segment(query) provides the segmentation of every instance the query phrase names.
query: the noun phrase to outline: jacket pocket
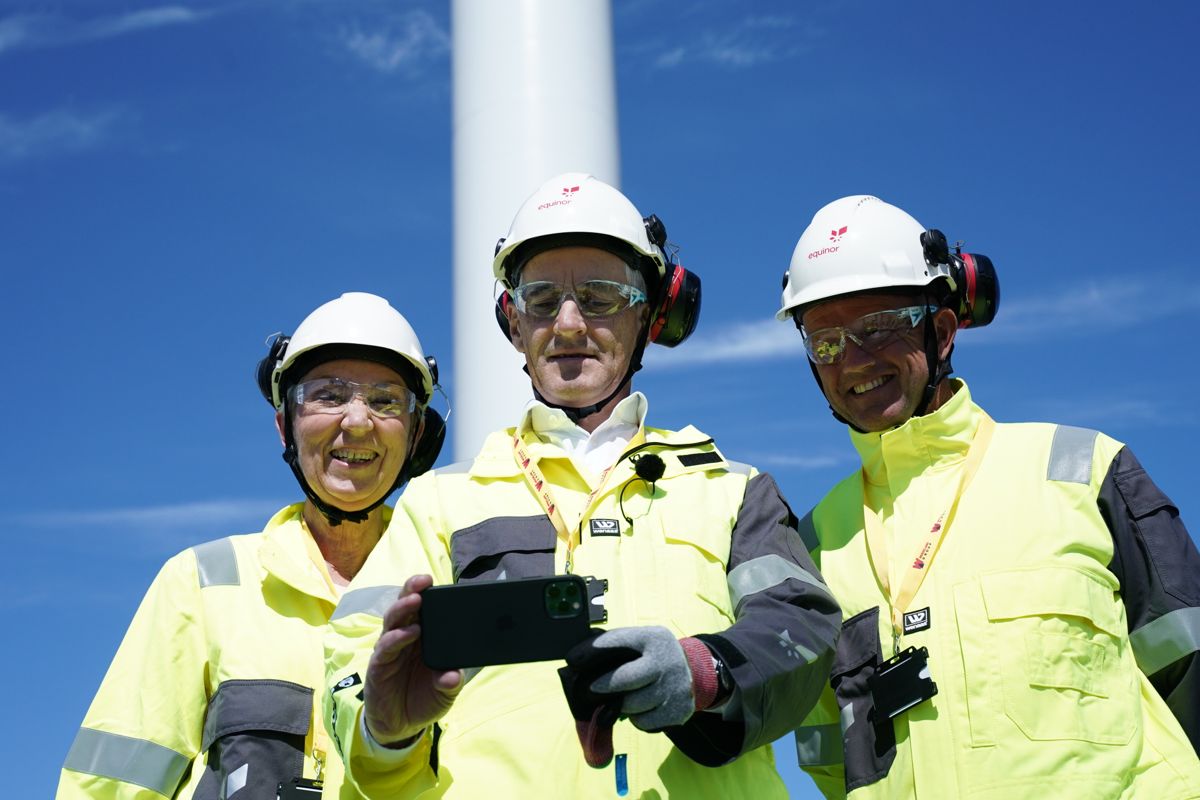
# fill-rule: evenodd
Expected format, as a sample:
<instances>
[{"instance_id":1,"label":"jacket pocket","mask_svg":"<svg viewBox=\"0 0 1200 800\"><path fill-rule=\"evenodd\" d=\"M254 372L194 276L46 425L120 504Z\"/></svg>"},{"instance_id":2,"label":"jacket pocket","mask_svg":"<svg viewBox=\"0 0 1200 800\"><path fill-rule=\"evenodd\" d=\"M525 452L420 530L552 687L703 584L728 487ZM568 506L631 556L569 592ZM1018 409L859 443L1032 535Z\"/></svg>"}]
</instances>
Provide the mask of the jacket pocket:
<instances>
[{"instance_id":1,"label":"jacket pocket","mask_svg":"<svg viewBox=\"0 0 1200 800\"><path fill-rule=\"evenodd\" d=\"M205 770L194 795L194 800L270 800L276 796L277 784L303 775L305 744L313 713L313 688L281 680L230 680L222 682L208 704L201 747L207 754Z\"/></svg>"},{"instance_id":2,"label":"jacket pocket","mask_svg":"<svg viewBox=\"0 0 1200 800\"><path fill-rule=\"evenodd\" d=\"M831 673L831 683L840 710L847 792L877 782L887 775L896 755L894 726L890 718L877 719L868 682L882 660L879 633L879 608L875 607L862 612L843 622Z\"/></svg>"},{"instance_id":3,"label":"jacket pocket","mask_svg":"<svg viewBox=\"0 0 1200 800\"><path fill-rule=\"evenodd\" d=\"M523 517L495 517L455 532L451 538L451 552L455 581L510 579L553 575L556 533L548 518L544 515Z\"/></svg>"},{"instance_id":4,"label":"jacket pocket","mask_svg":"<svg viewBox=\"0 0 1200 800\"><path fill-rule=\"evenodd\" d=\"M1138 692L1124 634L1125 622L1112 588L1099 578L1069 567L1041 567L984 574L979 577L990 645L986 654L974 654L995 660L994 669L987 669L965 653L968 693L996 691L985 679L988 672L999 677L1003 687L1003 714L1031 740L1080 740L1100 744L1127 744L1136 728Z\"/></svg>"},{"instance_id":5,"label":"jacket pocket","mask_svg":"<svg viewBox=\"0 0 1200 800\"><path fill-rule=\"evenodd\" d=\"M669 615L682 633L715 632L727 628L735 621L730 599L727 568L731 544L729 528L718 529L699 518L691 520L691 528L684 514L669 522L659 519L665 544L661 557L659 571L670 591L669 597L680 599L668 601ZM705 612L699 616L696 604L681 600L693 597L703 600Z\"/></svg>"}]
</instances>

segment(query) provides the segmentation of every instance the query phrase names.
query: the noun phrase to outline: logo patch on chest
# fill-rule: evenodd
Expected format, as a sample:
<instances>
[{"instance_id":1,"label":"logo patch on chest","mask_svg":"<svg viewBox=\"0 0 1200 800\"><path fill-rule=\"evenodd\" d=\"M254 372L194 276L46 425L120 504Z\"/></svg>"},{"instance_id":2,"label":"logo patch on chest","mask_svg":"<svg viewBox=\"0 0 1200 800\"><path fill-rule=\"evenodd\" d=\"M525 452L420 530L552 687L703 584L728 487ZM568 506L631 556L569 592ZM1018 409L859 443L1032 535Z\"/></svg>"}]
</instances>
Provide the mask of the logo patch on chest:
<instances>
[{"instance_id":1,"label":"logo patch on chest","mask_svg":"<svg viewBox=\"0 0 1200 800\"><path fill-rule=\"evenodd\" d=\"M903 613L903 632L907 634L926 630L930 628L930 608L928 608Z\"/></svg>"},{"instance_id":2,"label":"logo patch on chest","mask_svg":"<svg viewBox=\"0 0 1200 800\"><path fill-rule=\"evenodd\" d=\"M589 527L591 536L620 536L620 530L618 521L614 519L604 519L596 518L590 520Z\"/></svg>"}]
</instances>

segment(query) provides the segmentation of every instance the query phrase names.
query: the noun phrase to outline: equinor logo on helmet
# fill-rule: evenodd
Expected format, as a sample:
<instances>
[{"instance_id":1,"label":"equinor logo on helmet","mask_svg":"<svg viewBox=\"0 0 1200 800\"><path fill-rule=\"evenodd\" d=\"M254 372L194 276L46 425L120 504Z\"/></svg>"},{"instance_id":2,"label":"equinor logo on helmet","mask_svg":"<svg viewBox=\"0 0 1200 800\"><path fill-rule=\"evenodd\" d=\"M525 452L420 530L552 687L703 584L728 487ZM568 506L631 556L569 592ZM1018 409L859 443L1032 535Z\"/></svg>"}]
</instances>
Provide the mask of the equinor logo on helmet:
<instances>
[{"instance_id":1,"label":"equinor logo on helmet","mask_svg":"<svg viewBox=\"0 0 1200 800\"><path fill-rule=\"evenodd\" d=\"M561 192L564 199L559 199L538 205L537 210L542 210L556 206L565 205L570 204L572 196L580 190L579 186L563 187Z\"/></svg>"},{"instance_id":2,"label":"equinor logo on helmet","mask_svg":"<svg viewBox=\"0 0 1200 800\"><path fill-rule=\"evenodd\" d=\"M818 250L812 251L807 254L807 259L813 259L818 258L824 255L835 253L840 249L837 245L832 247L825 247Z\"/></svg>"}]
</instances>

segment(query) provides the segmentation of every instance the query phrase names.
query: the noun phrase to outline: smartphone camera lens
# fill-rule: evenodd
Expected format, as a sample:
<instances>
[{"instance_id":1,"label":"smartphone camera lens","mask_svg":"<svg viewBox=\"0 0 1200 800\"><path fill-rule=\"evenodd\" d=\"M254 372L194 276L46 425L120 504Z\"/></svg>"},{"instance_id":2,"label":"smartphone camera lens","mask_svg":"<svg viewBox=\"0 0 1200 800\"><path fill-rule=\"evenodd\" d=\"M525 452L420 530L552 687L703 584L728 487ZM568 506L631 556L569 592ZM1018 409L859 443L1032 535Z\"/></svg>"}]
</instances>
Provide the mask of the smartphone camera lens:
<instances>
[{"instance_id":1,"label":"smartphone camera lens","mask_svg":"<svg viewBox=\"0 0 1200 800\"><path fill-rule=\"evenodd\" d=\"M572 618L578 616L582 609L581 590L575 581L569 580L548 584L545 589L545 605L547 612L551 618L558 619Z\"/></svg>"}]
</instances>

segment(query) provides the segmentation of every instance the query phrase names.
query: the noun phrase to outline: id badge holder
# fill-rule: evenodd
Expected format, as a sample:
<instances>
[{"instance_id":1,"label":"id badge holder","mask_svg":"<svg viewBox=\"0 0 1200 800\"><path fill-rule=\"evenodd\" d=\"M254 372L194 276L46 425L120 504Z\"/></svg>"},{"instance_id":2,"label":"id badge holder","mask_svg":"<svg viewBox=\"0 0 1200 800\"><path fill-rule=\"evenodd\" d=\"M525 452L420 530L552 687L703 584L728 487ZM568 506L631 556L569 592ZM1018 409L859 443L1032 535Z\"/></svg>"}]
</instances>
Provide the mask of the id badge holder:
<instances>
[{"instance_id":1,"label":"id badge holder","mask_svg":"<svg viewBox=\"0 0 1200 800\"><path fill-rule=\"evenodd\" d=\"M279 782L277 789L277 795L276 800L319 800L323 786L323 782L304 778L295 778L288 782Z\"/></svg>"},{"instance_id":2,"label":"id badge holder","mask_svg":"<svg viewBox=\"0 0 1200 800\"><path fill-rule=\"evenodd\" d=\"M868 681L876 712L888 719L893 719L919 704L935 696L938 691L935 682L931 679L928 667L928 652L926 647L910 647L881 664Z\"/></svg>"}]
</instances>

